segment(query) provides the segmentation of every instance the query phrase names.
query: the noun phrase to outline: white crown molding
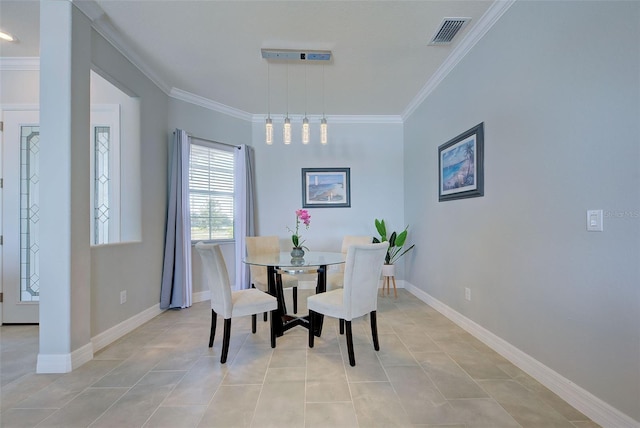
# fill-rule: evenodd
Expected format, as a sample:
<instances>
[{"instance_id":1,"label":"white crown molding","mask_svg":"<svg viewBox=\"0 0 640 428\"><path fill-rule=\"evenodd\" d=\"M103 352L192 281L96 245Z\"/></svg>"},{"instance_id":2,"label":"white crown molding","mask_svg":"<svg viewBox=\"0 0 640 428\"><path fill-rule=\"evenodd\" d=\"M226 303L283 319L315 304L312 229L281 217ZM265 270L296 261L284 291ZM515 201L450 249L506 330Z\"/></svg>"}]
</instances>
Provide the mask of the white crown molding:
<instances>
[{"instance_id":1,"label":"white crown molding","mask_svg":"<svg viewBox=\"0 0 640 428\"><path fill-rule=\"evenodd\" d=\"M402 116L396 115L327 115L326 117L328 124L403 124Z\"/></svg>"},{"instance_id":2,"label":"white crown molding","mask_svg":"<svg viewBox=\"0 0 640 428\"><path fill-rule=\"evenodd\" d=\"M251 121L253 116L249 113L217 102L183 90L176 88L171 88L168 94L170 97L196 105L233 117L247 121Z\"/></svg>"},{"instance_id":3,"label":"white crown molding","mask_svg":"<svg viewBox=\"0 0 640 428\"><path fill-rule=\"evenodd\" d=\"M92 22L92 27L137 68L157 86L165 93L169 94L171 88L158 76L135 51L110 22L104 12L94 0L74 1L74 5L88 17Z\"/></svg>"},{"instance_id":4,"label":"white crown molding","mask_svg":"<svg viewBox=\"0 0 640 428\"><path fill-rule=\"evenodd\" d=\"M331 116L331 122L336 123L362 123L366 124L383 123L404 123L407 119L468 53L475 45L492 27L505 12L514 4L516 0L498 0L493 3L460 43L456 47L405 109L401 115L378 116L356 115ZM93 28L115 47L126 58L165 93L174 98L210 109L234 117L253 122L264 120L264 115L254 115L179 89L170 87L149 67L115 28L111 25L104 12L94 0L86 0L73 3L92 21ZM0 61L0 70L4 69Z\"/></svg>"},{"instance_id":5,"label":"white crown molding","mask_svg":"<svg viewBox=\"0 0 640 428\"><path fill-rule=\"evenodd\" d=\"M170 88L142 59L129 45L115 28L107 21L103 19L99 19L98 21L94 21L93 25L94 29L108 41L124 56L159 88L165 93L169 95Z\"/></svg>"},{"instance_id":6,"label":"white crown molding","mask_svg":"<svg viewBox=\"0 0 640 428\"><path fill-rule=\"evenodd\" d=\"M493 3L478 21L476 25L472 27L466 36L456 47L436 71L434 74L409 104L401 116L405 122L409 117L439 85L445 78L455 67L471 50L493 26L504 13L514 4L516 0L498 0Z\"/></svg>"},{"instance_id":7,"label":"white crown molding","mask_svg":"<svg viewBox=\"0 0 640 428\"><path fill-rule=\"evenodd\" d=\"M638 422L594 395L535 359L503 339L453 309L410 283L405 283L405 289L422 301L432 307L518 367L595 422L604 427L631 428L638 428Z\"/></svg>"},{"instance_id":8,"label":"white crown molding","mask_svg":"<svg viewBox=\"0 0 640 428\"><path fill-rule=\"evenodd\" d=\"M0 57L0 71L39 71L40 67L40 61L39 57Z\"/></svg>"},{"instance_id":9,"label":"white crown molding","mask_svg":"<svg viewBox=\"0 0 640 428\"><path fill-rule=\"evenodd\" d=\"M93 0L88 0L76 1L72 0L73 5L75 6L91 20L92 22L97 20L104 16L105 14L104 10Z\"/></svg>"}]
</instances>

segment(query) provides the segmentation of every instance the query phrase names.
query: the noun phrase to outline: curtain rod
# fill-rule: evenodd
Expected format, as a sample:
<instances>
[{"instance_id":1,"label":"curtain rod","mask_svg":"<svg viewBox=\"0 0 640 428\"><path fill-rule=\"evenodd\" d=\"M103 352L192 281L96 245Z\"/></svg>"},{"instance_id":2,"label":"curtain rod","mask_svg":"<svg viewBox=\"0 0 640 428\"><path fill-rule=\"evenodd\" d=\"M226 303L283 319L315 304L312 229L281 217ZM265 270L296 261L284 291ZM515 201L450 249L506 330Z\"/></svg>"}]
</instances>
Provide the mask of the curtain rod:
<instances>
[{"instance_id":1,"label":"curtain rod","mask_svg":"<svg viewBox=\"0 0 640 428\"><path fill-rule=\"evenodd\" d=\"M233 147L238 149L242 149L241 148L240 146L227 143L220 142L195 136L191 134L188 134L191 138L207 142L215 143L216 144L220 144L226 146Z\"/></svg>"}]
</instances>

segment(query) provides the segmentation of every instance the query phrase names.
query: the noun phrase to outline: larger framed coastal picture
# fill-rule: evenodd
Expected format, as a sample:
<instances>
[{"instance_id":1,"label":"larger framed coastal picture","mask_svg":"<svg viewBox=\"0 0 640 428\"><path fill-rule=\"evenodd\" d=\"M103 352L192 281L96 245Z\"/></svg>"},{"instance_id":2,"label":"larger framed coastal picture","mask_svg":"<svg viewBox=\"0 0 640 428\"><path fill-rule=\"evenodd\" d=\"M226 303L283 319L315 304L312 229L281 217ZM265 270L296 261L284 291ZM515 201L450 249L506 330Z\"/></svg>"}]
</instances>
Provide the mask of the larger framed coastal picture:
<instances>
[{"instance_id":1,"label":"larger framed coastal picture","mask_svg":"<svg viewBox=\"0 0 640 428\"><path fill-rule=\"evenodd\" d=\"M484 171L483 167L484 147L484 123L481 123L443 144L438 148L439 156L439 201L445 201L457 199L477 197L484 195Z\"/></svg>"},{"instance_id":2,"label":"larger framed coastal picture","mask_svg":"<svg viewBox=\"0 0 640 428\"><path fill-rule=\"evenodd\" d=\"M302 168L302 190L303 208L340 207L350 207L350 168Z\"/></svg>"}]
</instances>

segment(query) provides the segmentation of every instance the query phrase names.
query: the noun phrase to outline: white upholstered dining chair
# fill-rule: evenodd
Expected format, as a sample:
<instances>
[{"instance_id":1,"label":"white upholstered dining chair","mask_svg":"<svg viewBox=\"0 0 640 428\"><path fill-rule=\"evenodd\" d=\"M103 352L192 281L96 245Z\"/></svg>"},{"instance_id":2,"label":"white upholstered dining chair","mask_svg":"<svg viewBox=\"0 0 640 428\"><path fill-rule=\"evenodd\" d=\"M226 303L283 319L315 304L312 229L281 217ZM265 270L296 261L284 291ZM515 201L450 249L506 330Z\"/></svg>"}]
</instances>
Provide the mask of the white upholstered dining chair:
<instances>
[{"instance_id":1,"label":"white upholstered dining chair","mask_svg":"<svg viewBox=\"0 0 640 428\"><path fill-rule=\"evenodd\" d=\"M223 343L220 362L224 364L227 359L230 338L231 318L252 315L252 332L256 334L256 314L264 312L271 312L277 309L277 298L254 288L236 291L232 291L225 262L219 245L199 242L195 246L202 260L206 280L209 286L211 297L211 328L209 342L209 347L213 347L217 318L218 314L224 318L224 324ZM271 347L275 349L275 333L272 323L271 332Z\"/></svg>"},{"instance_id":2,"label":"white upholstered dining chair","mask_svg":"<svg viewBox=\"0 0 640 428\"><path fill-rule=\"evenodd\" d=\"M388 242L362 245L353 245L348 248L345 266L343 288L333 290L308 297L307 302L310 322L309 331L309 347L314 348L314 324L317 313L337 318L346 324L346 338L350 365L355 367L355 361L351 323L353 319L369 314L374 348L377 352L379 348L376 319L378 288L380 281L382 267L388 246Z\"/></svg>"},{"instance_id":3,"label":"white upholstered dining chair","mask_svg":"<svg viewBox=\"0 0 640 428\"><path fill-rule=\"evenodd\" d=\"M267 254L280 254L280 249L279 238L276 236L246 236L246 247L248 256L257 256ZM252 286L263 291L268 291L268 285L267 266L262 266L250 265L250 273ZM281 276L283 288L292 288L293 306L293 312L297 314L297 292L298 280L293 275L283 274Z\"/></svg>"},{"instance_id":4,"label":"white upholstered dining chair","mask_svg":"<svg viewBox=\"0 0 640 428\"><path fill-rule=\"evenodd\" d=\"M344 277L344 270L345 264L336 265L336 270L327 274L326 289L327 291L343 287ZM373 243L372 242L373 237L365 235L347 235L343 237L341 251L346 256L348 248L352 245L360 245Z\"/></svg>"}]
</instances>

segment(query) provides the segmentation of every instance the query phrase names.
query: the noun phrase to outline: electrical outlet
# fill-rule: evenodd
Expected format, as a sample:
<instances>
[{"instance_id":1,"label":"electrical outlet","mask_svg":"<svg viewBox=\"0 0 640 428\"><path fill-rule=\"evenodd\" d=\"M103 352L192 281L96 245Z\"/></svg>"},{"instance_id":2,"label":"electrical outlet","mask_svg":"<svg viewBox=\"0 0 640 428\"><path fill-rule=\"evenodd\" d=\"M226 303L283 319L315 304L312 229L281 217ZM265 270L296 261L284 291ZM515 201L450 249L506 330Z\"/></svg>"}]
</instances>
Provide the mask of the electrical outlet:
<instances>
[{"instance_id":1,"label":"electrical outlet","mask_svg":"<svg viewBox=\"0 0 640 428\"><path fill-rule=\"evenodd\" d=\"M469 287L465 287L465 298L467 301L471 301L471 291Z\"/></svg>"},{"instance_id":2,"label":"electrical outlet","mask_svg":"<svg viewBox=\"0 0 640 428\"><path fill-rule=\"evenodd\" d=\"M120 292L120 304L122 304L126 303L127 298L127 294L126 290L124 290Z\"/></svg>"}]
</instances>

